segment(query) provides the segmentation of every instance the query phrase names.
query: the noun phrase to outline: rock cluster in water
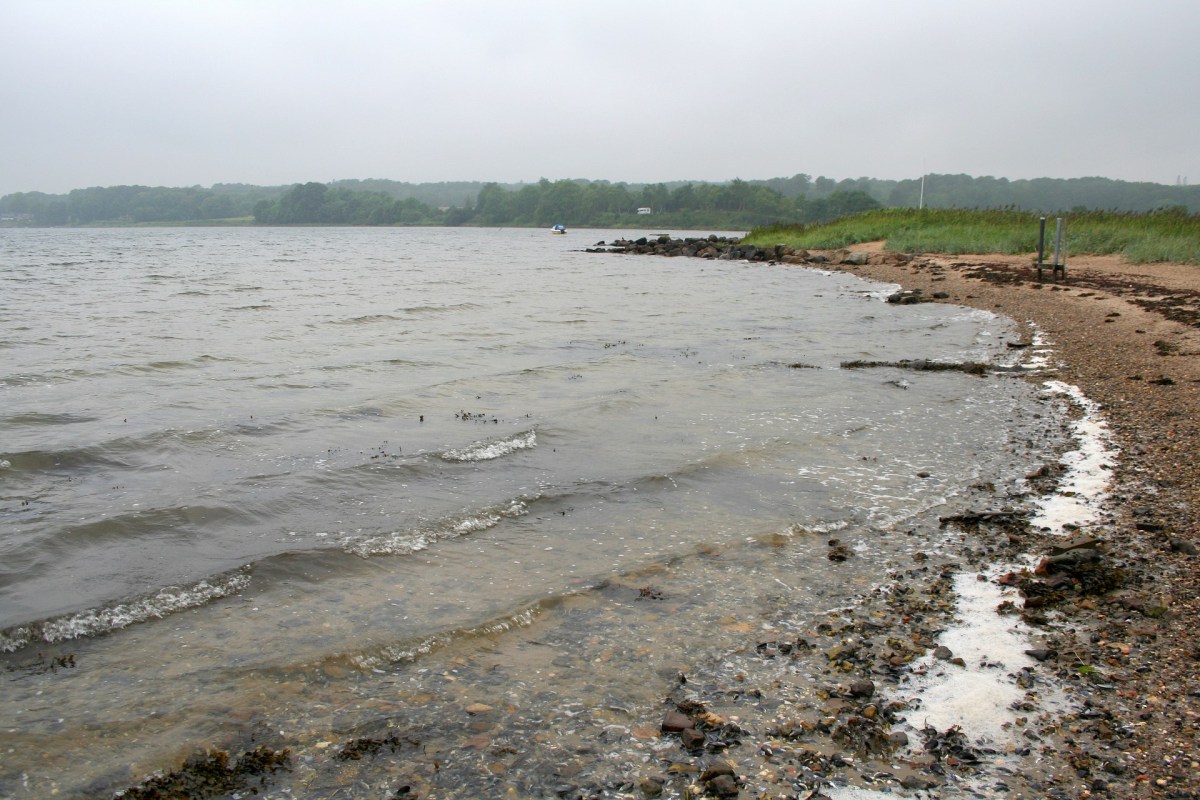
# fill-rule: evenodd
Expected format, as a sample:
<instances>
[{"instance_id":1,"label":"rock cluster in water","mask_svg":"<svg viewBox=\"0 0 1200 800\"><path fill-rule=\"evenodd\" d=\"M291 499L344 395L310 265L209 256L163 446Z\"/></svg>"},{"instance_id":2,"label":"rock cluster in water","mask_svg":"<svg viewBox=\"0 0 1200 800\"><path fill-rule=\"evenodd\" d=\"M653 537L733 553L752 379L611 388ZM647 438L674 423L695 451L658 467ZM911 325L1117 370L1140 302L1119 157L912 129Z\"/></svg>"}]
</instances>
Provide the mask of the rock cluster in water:
<instances>
[{"instance_id":1,"label":"rock cluster in water","mask_svg":"<svg viewBox=\"0 0 1200 800\"><path fill-rule=\"evenodd\" d=\"M635 239L618 239L611 242L600 241L586 252L639 254L670 256L694 257L723 260L738 260L803 264L859 266L878 263L903 264L910 262L915 256L903 253L870 253L845 249L819 253L782 244L764 247L742 243L739 238L714 235L703 237L672 237L666 234L640 238Z\"/></svg>"},{"instance_id":2,"label":"rock cluster in water","mask_svg":"<svg viewBox=\"0 0 1200 800\"><path fill-rule=\"evenodd\" d=\"M915 257L904 253L871 253L843 248L826 253L794 248L783 244L765 247L742 243L738 238L717 236L677 238L662 234L657 236L615 240L611 242L600 241L586 252L668 256L666 257L694 257L719 260L737 260L817 266L823 265L844 267L863 266L870 264L908 265ZM945 292L937 292L928 297L919 289L898 291L887 298L887 302L895 304L915 304L949 297Z\"/></svg>"}]
</instances>

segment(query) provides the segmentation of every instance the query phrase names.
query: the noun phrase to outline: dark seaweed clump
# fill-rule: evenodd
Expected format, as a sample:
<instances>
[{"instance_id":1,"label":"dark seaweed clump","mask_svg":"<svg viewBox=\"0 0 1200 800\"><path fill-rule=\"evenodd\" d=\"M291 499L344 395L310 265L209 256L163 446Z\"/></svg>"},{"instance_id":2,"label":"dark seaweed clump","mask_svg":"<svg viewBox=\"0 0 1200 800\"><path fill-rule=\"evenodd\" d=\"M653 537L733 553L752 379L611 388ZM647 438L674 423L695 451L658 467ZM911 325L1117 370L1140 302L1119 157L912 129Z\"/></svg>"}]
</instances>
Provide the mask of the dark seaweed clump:
<instances>
[{"instance_id":1,"label":"dark seaweed clump","mask_svg":"<svg viewBox=\"0 0 1200 800\"><path fill-rule=\"evenodd\" d=\"M291 753L286 749L277 751L264 745L241 755L234 764L230 766L228 753L220 751L194 755L187 760L180 769L166 775L158 776L118 794L120 800L196 800L219 797L238 792L257 793L258 789L266 785L268 775L279 769L288 768Z\"/></svg>"},{"instance_id":2,"label":"dark seaweed clump","mask_svg":"<svg viewBox=\"0 0 1200 800\"><path fill-rule=\"evenodd\" d=\"M421 743L414 739L401 739L394 735L380 738L358 738L346 744L336 757L344 761L361 759L365 756L374 756L385 749L394 753L406 745L416 746Z\"/></svg>"},{"instance_id":3,"label":"dark seaweed clump","mask_svg":"<svg viewBox=\"0 0 1200 800\"><path fill-rule=\"evenodd\" d=\"M842 362L840 366L844 369L884 368L897 368L918 371L929 371L933 372L948 371L956 371L974 375L985 375L988 371L988 365L975 362L936 362L923 360L903 360L892 362L859 360Z\"/></svg>"}]
</instances>

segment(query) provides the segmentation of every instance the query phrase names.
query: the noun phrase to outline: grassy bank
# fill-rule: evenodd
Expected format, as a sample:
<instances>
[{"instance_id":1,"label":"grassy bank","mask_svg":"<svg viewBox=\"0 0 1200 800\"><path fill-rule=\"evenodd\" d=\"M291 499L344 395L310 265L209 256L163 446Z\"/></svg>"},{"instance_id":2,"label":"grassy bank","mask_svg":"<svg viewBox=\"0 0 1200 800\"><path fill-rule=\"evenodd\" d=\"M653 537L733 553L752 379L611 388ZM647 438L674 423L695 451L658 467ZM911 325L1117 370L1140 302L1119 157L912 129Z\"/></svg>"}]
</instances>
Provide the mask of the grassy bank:
<instances>
[{"instance_id":1,"label":"grassy bank","mask_svg":"<svg viewBox=\"0 0 1200 800\"><path fill-rule=\"evenodd\" d=\"M1037 252L1038 215L1011 210L883 209L842 218L831 223L796 226L773 226L753 229L742 241L760 246L783 244L806 249L835 249L883 239L892 251L954 254L981 253L1023 254ZM1130 263L1170 262L1200 264L1200 216L1172 210L1140 214L1091 211L1064 215L1067 223L1066 255L1122 254ZM1053 217L1047 219L1047 256L1052 252L1055 222Z\"/></svg>"}]
</instances>

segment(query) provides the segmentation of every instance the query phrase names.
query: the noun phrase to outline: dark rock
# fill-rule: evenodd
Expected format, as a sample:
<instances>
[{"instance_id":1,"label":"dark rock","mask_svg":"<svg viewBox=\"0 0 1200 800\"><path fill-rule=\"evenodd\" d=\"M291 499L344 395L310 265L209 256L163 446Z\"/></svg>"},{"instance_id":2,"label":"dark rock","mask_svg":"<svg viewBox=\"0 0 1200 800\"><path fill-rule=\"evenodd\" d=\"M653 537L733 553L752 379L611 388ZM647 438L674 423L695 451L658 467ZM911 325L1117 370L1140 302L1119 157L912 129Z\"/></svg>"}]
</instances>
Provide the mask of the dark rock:
<instances>
[{"instance_id":1,"label":"dark rock","mask_svg":"<svg viewBox=\"0 0 1200 800\"><path fill-rule=\"evenodd\" d=\"M924 790L929 789L937 785L937 782L931 779L916 775L908 775L901 779L901 784L904 788L912 790Z\"/></svg>"},{"instance_id":2,"label":"dark rock","mask_svg":"<svg viewBox=\"0 0 1200 800\"><path fill-rule=\"evenodd\" d=\"M680 731L680 739L684 748L688 750L699 750L703 748L707 739L704 734L694 728L688 728Z\"/></svg>"},{"instance_id":3,"label":"dark rock","mask_svg":"<svg viewBox=\"0 0 1200 800\"><path fill-rule=\"evenodd\" d=\"M962 527L976 527L982 524L1005 525L1012 526L1019 525L1023 520L1025 516L1022 512L1001 510L980 512L970 511L960 514L939 517L940 525L956 524Z\"/></svg>"},{"instance_id":4,"label":"dark rock","mask_svg":"<svg viewBox=\"0 0 1200 800\"><path fill-rule=\"evenodd\" d=\"M1101 557L1099 551L1092 549L1076 549L1054 556L1043 558L1034 571L1035 575L1044 575L1070 571L1079 566L1091 562L1099 561Z\"/></svg>"},{"instance_id":5,"label":"dark rock","mask_svg":"<svg viewBox=\"0 0 1200 800\"><path fill-rule=\"evenodd\" d=\"M894 293L887 298L887 302L891 304L916 304L924 301L922 290L918 289L904 290Z\"/></svg>"},{"instance_id":6,"label":"dark rock","mask_svg":"<svg viewBox=\"0 0 1200 800\"><path fill-rule=\"evenodd\" d=\"M690 717L675 709L670 709L666 713L660 729L665 733L677 733L694 726Z\"/></svg>"},{"instance_id":7,"label":"dark rock","mask_svg":"<svg viewBox=\"0 0 1200 800\"><path fill-rule=\"evenodd\" d=\"M1061 555L1074 550L1086 549L1097 550L1103 543L1102 541L1090 536L1082 535L1073 538L1064 543L1053 546L1050 551L1053 556Z\"/></svg>"},{"instance_id":8,"label":"dark rock","mask_svg":"<svg viewBox=\"0 0 1200 800\"><path fill-rule=\"evenodd\" d=\"M718 776L723 775L735 776L736 774L734 767L728 761L718 760L709 765L702 773L700 778L702 782L707 782Z\"/></svg>"},{"instance_id":9,"label":"dark rock","mask_svg":"<svg viewBox=\"0 0 1200 800\"><path fill-rule=\"evenodd\" d=\"M715 797L722 798L736 798L739 793L739 788L736 780L733 776L727 775L720 775L705 784L707 792Z\"/></svg>"},{"instance_id":10,"label":"dark rock","mask_svg":"<svg viewBox=\"0 0 1200 800\"><path fill-rule=\"evenodd\" d=\"M1146 613L1146 609L1154 603L1151 600L1143 595L1130 591L1120 591L1112 595L1112 601L1124 609Z\"/></svg>"},{"instance_id":11,"label":"dark rock","mask_svg":"<svg viewBox=\"0 0 1200 800\"><path fill-rule=\"evenodd\" d=\"M1056 650L1041 648L1025 650L1025 654L1033 658L1037 661L1042 662L1046 661L1057 656Z\"/></svg>"},{"instance_id":12,"label":"dark rock","mask_svg":"<svg viewBox=\"0 0 1200 800\"><path fill-rule=\"evenodd\" d=\"M1065 471L1061 464L1052 464L1044 463L1038 469L1031 472L1025 476L1027 480L1036 480L1054 477L1061 474Z\"/></svg>"},{"instance_id":13,"label":"dark rock","mask_svg":"<svg viewBox=\"0 0 1200 800\"><path fill-rule=\"evenodd\" d=\"M876 687L872 681L868 680L859 680L850 684L849 689L850 696L868 698L874 695Z\"/></svg>"},{"instance_id":14,"label":"dark rock","mask_svg":"<svg viewBox=\"0 0 1200 800\"><path fill-rule=\"evenodd\" d=\"M1196 545L1189 541L1173 537L1170 541L1170 546L1173 551L1183 553L1187 555L1197 555L1198 549Z\"/></svg>"},{"instance_id":15,"label":"dark rock","mask_svg":"<svg viewBox=\"0 0 1200 800\"><path fill-rule=\"evenodd\" d=\"M665 779L657 776L652 776L641 780L639 787L645 797L657 797L662 794L666 783Z\"/></svg>"},{"instance_id":16,"label":"dark rock","mask_svg":"<svg viewBox=\"0 0 1200 800\"><path fill-rule=\"evenodd\" d=\"M948 647L940 646L934 650L933 656L940 660L948 660L953 657L953 653Z\"/></svg>"},{"instance_id":17,"label":"dark rock","mask_svg":"<svg viewBox=\"0 0 1200 800\"><path fill-rule=\"evenodd\" d=\"M739 789L735 771L732 765L725 761L716 761L710 765L702 772L700 779L707 793L716 797L729 798L738 797Z\"/></svg>"}]
</instances>

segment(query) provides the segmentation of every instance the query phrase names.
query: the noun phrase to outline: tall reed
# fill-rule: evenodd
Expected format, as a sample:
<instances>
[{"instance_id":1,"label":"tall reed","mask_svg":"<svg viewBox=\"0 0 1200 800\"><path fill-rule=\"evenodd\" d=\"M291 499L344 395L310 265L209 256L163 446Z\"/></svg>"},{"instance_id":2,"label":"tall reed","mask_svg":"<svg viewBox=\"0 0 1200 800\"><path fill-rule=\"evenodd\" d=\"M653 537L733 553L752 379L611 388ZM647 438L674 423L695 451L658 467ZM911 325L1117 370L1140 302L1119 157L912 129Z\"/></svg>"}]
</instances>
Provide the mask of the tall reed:
<instances>
[{"instance_id":1,"label":"tall reed","mask_svg":"<svg viewBox=\"0 0 1200 800\"><path fill-rule=\"evenodd\" d=\"M771 226L753 229L743 241L761 246L784 244L803 249L833 249L882 240L888 250L913 253L921 252L951 254L982 253L1022 254L1036 252L1039 226L1038 215L1007 209L978 210L958 209L882 209L849 216L824 224ZM1126 213L1095 211L1061 214L1067 221L1066 256L1119 254L1131 263L1168 262L1200 264L1200 216L1175 209L1145 213ZM1046 247L1048 255L1053 245L1055 224L1053 215L1047 219Z\"/></svg>"}]
</instances>

